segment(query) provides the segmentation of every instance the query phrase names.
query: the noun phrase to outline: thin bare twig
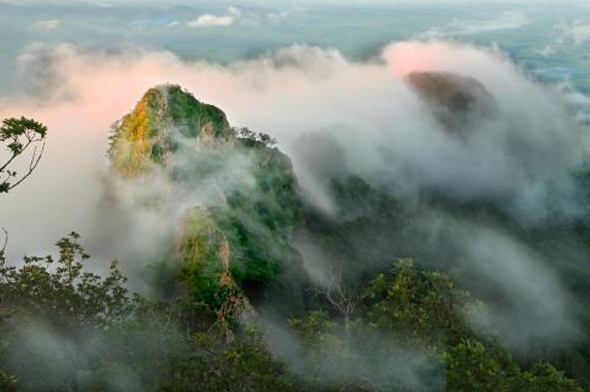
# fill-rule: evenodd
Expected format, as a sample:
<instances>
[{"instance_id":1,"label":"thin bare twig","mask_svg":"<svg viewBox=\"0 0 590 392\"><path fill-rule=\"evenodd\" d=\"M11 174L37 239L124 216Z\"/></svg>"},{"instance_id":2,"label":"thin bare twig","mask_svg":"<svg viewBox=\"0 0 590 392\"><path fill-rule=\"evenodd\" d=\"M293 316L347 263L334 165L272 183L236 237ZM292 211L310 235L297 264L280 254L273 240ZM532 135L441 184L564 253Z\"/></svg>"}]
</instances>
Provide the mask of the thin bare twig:
<instances>
[{"instance_id":1,"label":"thin bare twig","mask_svg":"<svg viewBox=\"0 0 590 392\"><path fill-rule=\"evenodd\" d=\"M4 239L2 247L0 249L0 257L4 256L4 255L7 245L9 238L8 232L3 226L2 231L4 235Z\"/></svg>"},{"instance_id":2,"label":"thin bare twig","mask_svg":"<svg viewBox=\"0 0 590 392\"><path fill-rule=\"evenodd\" d=\"M344 324L345 330L349 330L350 317L355 311L361 300L360 295L353 293L349 293L344 287L342 279L342 266L340 265L336 274L333 267L329 269L327 285L318 287L317 291L325 297L328 301L344 318Z\"/></svg>"},{"instance_id":3,"label":"thin bare twig","mask_svg":"<svg viewBox=\"0 0 590 392\"><path fill-rule=\"evenodd\" d=\"M32 173L39 163L45 149L45 143L43 143L41 149L41 150L38 156L36 156L37 152L37 147L35 146L32 158L30 163L28 172L15 183L11 184L9 188L7 189L9 190L15 187L21 183L32 174Z\"/></svg>"}]
</instances>

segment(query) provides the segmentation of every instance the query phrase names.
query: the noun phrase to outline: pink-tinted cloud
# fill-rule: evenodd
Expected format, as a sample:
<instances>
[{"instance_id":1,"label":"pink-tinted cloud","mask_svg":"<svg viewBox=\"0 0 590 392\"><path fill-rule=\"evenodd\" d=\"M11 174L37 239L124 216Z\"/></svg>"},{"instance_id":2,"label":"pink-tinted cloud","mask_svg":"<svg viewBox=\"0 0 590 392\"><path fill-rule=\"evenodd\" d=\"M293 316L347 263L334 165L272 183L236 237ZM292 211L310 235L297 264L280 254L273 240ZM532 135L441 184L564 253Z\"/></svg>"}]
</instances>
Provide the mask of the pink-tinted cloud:
<instances>
[{"instance_id":1,"label":"pink-tinted cloud","mask_svg":"<svg viewBox=\"0 0 590 392\"><path fill-rule=\"evenodd\" d=\"M381 181L400 181L401 175L418 184L403 182L403 186L441 186L462 193L511 192L524 184L520 181L530 175L531 165L540 172L557 171L579 160L581 146L569 132L563 108L541 87L533 83L494 49L485 50L439 42L402 42L385 47L380 61L354 63L344 59L338 51L302 46L290 47L261 58L222 66L200 61L186 62L167 52L148 52L139 50L118 54L88 51L67 44L54 48L34 47L20 56L20 66L35 71L31 65L50 59L41 69L55 69L54 82L48 81L39 95L44 97L5 98L1 100L0 116L28 115L45 122L50 130L46 154L36 174L23 186L3 198L0 208L4 226L11 230L17 252L32 248L24 239L19 247L16 238L25 238L32 233L47 244L71 228L90 232L101 187L98 175L107 168L106 150L110 124L130 110L148 88L160 83L177 83L189 89L200 99L218 106L226 111L232 124L274 134L287 152L303 131L333 129L356 172L368 175L381 172ZM452 71L477 78L498 98L506 124L495 124L500 128L467 148L439 132L417 97L403 81L403 75L416 70ZM513 161L503 158L508 152L503 138L509 137L511 120L526 124L518 129L518 137L530 145L530 151ZM383 160L381 149L390 148L393 159ZM301 172L302 183L313 189L313 183ZM540 156L529 161L531 151ZM460 186L467 181L471 184L468 188ZM550 153L551 159L540 159ZM321 189L315 190L321 200Z\"/></svg>"}]
</instances>

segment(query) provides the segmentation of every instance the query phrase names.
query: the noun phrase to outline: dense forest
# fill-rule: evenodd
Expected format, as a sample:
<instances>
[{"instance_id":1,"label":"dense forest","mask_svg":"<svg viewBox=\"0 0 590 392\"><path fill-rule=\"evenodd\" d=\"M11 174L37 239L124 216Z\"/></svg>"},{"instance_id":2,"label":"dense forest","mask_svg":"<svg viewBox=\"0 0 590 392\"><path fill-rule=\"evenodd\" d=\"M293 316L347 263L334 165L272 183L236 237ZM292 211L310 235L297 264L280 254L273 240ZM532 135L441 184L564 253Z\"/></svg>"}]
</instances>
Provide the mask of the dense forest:
<instances>
[{"instance_id":1,"label":"dense forest","mask_svg":"<svg viewBox=\"0 0 590 392\"><path fill-rule=\"evenodd\" d=\"M179 224L166 235L164 249L147 262L142 277L149 283L150 291L138 293L128 283L124 259L98 269L84 249L84 239L74 231L57 242L55 255L29 256L15 264L9 258L9 232L0 255L0 390L5 391L405 391L576 392L590 389L590 344L586 337L590 327L583 317L573 333L566 321L553 329L551 320L529 319L552 333L577 337L570 341L538 332L521 338L518 317L528 318L527 309L513 305L507 292L481 279L456 240L478 241L465 234L472 220L488 227L499 227L555 261L553 265L579 300L582 309L589 299L586 275L582 267L560 260L559 246L570 240L582 247L589 246L587 220L556 221L532 228L512 218L502 207L488 200L462 202L432 191L419 194L412 206L390 189L376 187L357 174L340 170L317 170L336 203L328 214L307 201L290 161L269 135L231 127L221 109L202 103L177 85L150 88L132 111L113 124L108 154L111 162L103 197L104 220L123 220L129 208L178 216ZM461 140L469 122L495 114L494 100L478 82L447 74L414 74L410 79L447 130ZM0 140L13 156L0 170L5 177L0 193L20 184L40 162L43 139L52 135L41 123L23 118L4 120ZM299 143L311 169L335 148L327 136L317 133ZM11 171L9 164L37 144L37 149L24 172ZM435 217L443 227L435 240L422 222ZM115 243L126 222L105 235L105 241ZM542 276L538 281L541 291L552 289ZM580 172L575 177L583 184L588 173Z\"/></svg>"}]
</instances>

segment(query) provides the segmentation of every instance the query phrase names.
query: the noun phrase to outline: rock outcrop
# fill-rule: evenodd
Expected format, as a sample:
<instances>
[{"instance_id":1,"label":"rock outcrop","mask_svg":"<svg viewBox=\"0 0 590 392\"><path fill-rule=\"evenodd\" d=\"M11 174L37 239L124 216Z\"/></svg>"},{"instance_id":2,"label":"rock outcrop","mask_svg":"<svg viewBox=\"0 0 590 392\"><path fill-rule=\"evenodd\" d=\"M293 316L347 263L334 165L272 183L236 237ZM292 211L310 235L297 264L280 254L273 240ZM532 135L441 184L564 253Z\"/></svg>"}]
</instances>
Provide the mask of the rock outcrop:
<instances>
[{"instance_id":1,"label":"rock outcrop","mask_svg":"<svg viewBox=\"0 0 590 392\"><path fill-rule=\"evenodd\" d=\"M276 291L273 287L294 284L292 277L303 276L300 257L290 244L292 230L302 223L301 202L291 160L276 148L270 147L267 137L260 138L250 132L245 137L231 128L223 112L214 106L202 103L177 85L166 85L150 89L141 99L133 111L114 124L109 153L114 174L124 181L165 175L166 183L184 195L183 201L196 199L195 205L188 205L183 213L175 245L175 259L179 261L179 284L195 303L201 303L216 315L220 324L229 326L232 320L239 320L253 313L252 304ZM288 269L290 276L282 282L281 273Z\"/></svg>"},{"instance_id":2,"label":"rock outcrop","mask_svg":"<svg viewBox=\"0 0 590 392\"><path fill-rule=\"evenodd\" d=\"M427 106L431 109L432 113L437 120L450 134L463 135L470 130L477 128L472 126L483 120L492 119L496 116L498 109L496 99L483 84L474 78L447 72L413 72L407 76L408 82Z\"/></svg>"}]
</instances>

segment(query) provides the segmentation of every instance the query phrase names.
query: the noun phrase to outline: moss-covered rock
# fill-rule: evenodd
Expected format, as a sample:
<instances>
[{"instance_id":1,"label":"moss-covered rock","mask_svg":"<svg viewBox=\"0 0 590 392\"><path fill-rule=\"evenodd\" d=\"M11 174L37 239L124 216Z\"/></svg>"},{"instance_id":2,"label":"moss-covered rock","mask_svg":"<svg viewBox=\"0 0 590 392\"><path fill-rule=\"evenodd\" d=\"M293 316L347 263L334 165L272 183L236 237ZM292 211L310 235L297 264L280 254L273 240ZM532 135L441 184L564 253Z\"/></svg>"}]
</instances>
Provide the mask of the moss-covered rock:
<instances>
[{"instance_id":1,"label":"moss-covered rock","mask_svg":"<svg viewBox=\"0 0 590 392\"><path fill-rule=\"evenodd\" d=\"M200 307L211 316L214 316L219 326L227 331L231 330L232 323L238 320L242 321L254 312L248 300L232 275L230 269L231 246L227 238L219 228L206 209L195 207L186 213L177 247L180 260L179 281L187 299L195 306Z\"/></svg>"}]
</instances>

